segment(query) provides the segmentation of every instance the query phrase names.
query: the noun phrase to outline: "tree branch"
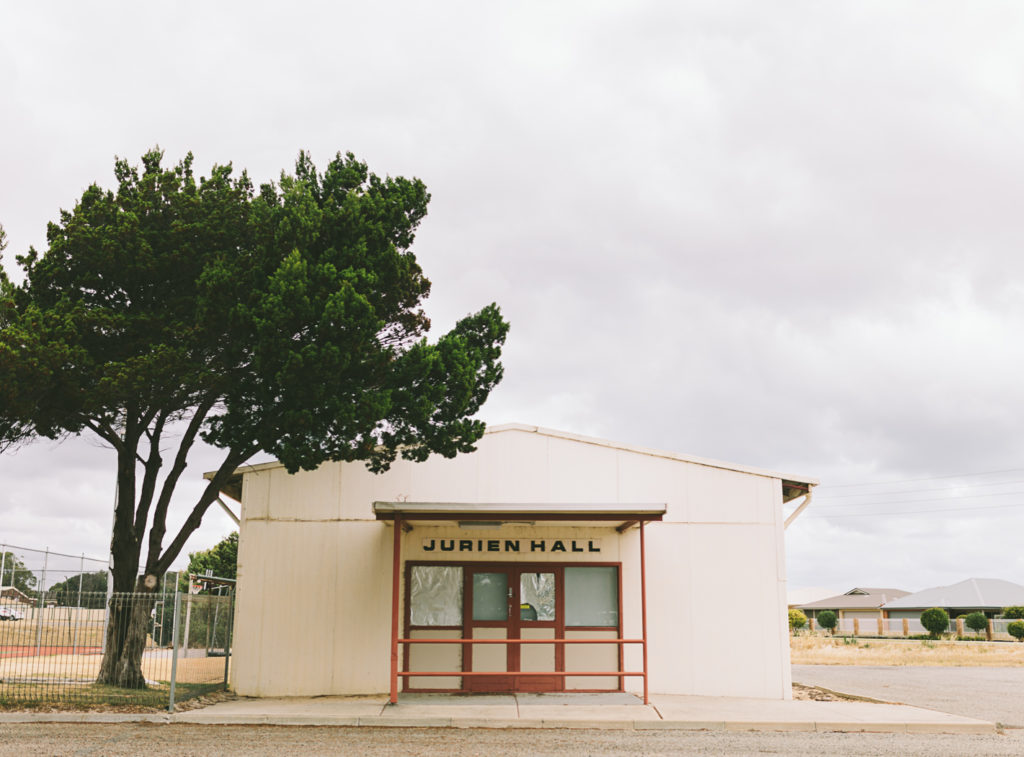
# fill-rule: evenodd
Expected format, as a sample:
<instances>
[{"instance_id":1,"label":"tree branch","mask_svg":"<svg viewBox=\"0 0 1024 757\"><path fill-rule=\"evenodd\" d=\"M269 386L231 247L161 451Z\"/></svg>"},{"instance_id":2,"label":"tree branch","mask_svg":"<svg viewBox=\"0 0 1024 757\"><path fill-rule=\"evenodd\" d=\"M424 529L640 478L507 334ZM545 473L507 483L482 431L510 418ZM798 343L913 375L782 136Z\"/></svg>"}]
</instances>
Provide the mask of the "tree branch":
<instances>
[{"instance_id":1,"label":"tree branch","mask_svg":"<svg viewBox=\"0 0 1024 757\"><path fill-rule=\"evenodd\" d=\"M140 454L135 456L144 464L145 472L135 515L134 528L136 540L141 543L145 532L145 528L156 487L158 474L162 466L162 459L160 453L159 446L166 417L166 413L160 412L156 417L152 432L147 426L144 431L149 440L149 454L147 459L143 459Z\"/></svg>"},{"instance_id":2,"label":"tree branch","mask_svg":"<svg viewBox=\"0 0 1024 757\"><path fill-rule=\"evenodd\" d=\"M147 559L147 566L153 563L158 559L166 529L166 517L172 495L180 476L187 466L187 458L204 420L216 401L217 397L210 397L202 402L196 409L183 435L173 462L163 483L154 513L149 539L149 549Z\"/></svg>"},{"instance_id":3,"label":"tree branch","mask_svg":"<svg viewBox=\"0 0 1024 757\"><path fill-rule=\"evenodd\" d=\"M109 443L120 453L126 449L123 441L109 425L100 423L89 418L83 418L83 425L91 430L101 438Z\"/></svg>"},{"instance_id":4,"label":"tree branch","mask_svg":"<svg viewBox=\"0 0 1024 757\"><path fill-rule=\"evenodd\" d=\"M176 536L158 560L147 565L147 572L156 575L164 573L178 556L190 536L200 525L206 511L219 495L221 488L234 473L237 468L260 450L257 444L243 451L229 453L210 481Z\"/></svg>"}]
</instances>

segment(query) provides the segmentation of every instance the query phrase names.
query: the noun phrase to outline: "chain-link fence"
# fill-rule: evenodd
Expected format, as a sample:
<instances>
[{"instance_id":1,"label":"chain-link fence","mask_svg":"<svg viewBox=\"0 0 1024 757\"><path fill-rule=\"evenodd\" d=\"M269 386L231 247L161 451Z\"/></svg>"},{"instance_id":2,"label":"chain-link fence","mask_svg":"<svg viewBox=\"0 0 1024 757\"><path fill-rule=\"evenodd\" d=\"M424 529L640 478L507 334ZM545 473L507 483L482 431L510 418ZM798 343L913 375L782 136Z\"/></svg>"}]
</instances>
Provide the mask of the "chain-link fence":
<instances>
[{"instance_id":1,"label":"chain-link fence","mask_svg":"<svg viewBox=\"0 0 1024 757\"><path fill-rule=\"evenodd\" d=\"M233 587L225 581L195 594L178 592L178 575L165 579L156 593L109 593L106 589L105 563L100 584L94 575L102 571L83 570L68 577L54 571L61 559L77 559L80 568L93 559L0 546L0 658L0 707L46 704L164 706L226 686L229 671L233 612ZM118 661L114 652L128 648L135 650ZM32 566L32 557L43 555L43 565Z\"/></svg>"}]
</instances>

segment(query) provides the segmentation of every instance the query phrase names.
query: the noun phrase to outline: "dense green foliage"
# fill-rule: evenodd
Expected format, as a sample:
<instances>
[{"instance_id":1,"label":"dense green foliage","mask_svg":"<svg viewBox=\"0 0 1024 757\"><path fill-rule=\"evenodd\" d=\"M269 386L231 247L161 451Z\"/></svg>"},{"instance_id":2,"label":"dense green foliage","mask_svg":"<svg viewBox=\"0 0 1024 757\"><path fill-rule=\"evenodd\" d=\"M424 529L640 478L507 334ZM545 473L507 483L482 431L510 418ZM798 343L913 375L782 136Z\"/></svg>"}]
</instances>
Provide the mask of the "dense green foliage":
<instances>
[{"instance_id":1,"label":"dense green foliage","mask_svg":"<svg viewBox=\"0 0 1024 757\"><path fill-rule=\"evenodd\" d=\"M38 583L38 577L12 552L8 551L3 553L2 564L2 572L0 572L0 586L12 586L18 589L28 596L36 596L35 589Z\"/></svg>"},{"instance_id":2,"label":"dense green foliage","mask_svg":"<svg viewBox=\"0 0 1024 757\"><path fill-rule=\"evenodd\" d=\"M1015 621L1008 624L1007 629L1008 633L1019 641L1024 641L1024 621Z\"/></svg>"},{"instance_id":3,"label":"dense green foliage","mask_svg":"<svg viewBox=\"0 0 1024 757\"><path fill-rule=\"evenodd\" d=\"M105 595L107 588L108 574L106 570L75 575L50 587L47 592L48 598L54 600L58 606L78 606L94 608L102 608L105 603ZM82 600L79 605L79 596Z\"/></svg>"},{"instance_id":4,"label":"dense green foliage","mask_svg":"<svg viewBox=\"0 0 1024 757\"><path fill-rule=\"evenodd\" d=\"M1024 606L1010 606L1003 609L1002 613L1002 617L1006 619L1019 619L1024 620Z\"/></svg>"},{"instance_id":5,"label":"dense green foliage","mask_svg":"<svg viewBox=\"0 0 1024 757\"><path fill-rule=\"evenodd\" d=\"M790 609L788 613L789 625L791 631L796 631L806 626L807 624L807 617L800 609Z\"/></svg>"},{"instance_id":6,"label":"dense green foliage","mask_svg":"<svg viewBox=\"0 0 1024 757\"><path fill-rule=\"evenodd\" d=\"M949 615L943 608L930 608L921 613L920 620L922 626L928 631L932 638L938 638L942 634L948 632L949 626Z\"/></svg>"},{"instance_id":7,"label":"dense green foliage","mask_svg":"<svg viewBox=\"0 0 1024 757\"><path fill-rule=\"evenodd\" d=\"M838 618L836 613L830 610L826 610L818 613L816 619L818 624L823 628L833 634L838 622Z\"/></svg>"},{"instance_id":8,"label":"dense green foliage","mask_svg":"<svg viewBox=\"0 0 1024 757\"><path fill-rule=\"evenodd\" d=\"M988 619L983 612L973 612L966 615L964 622L966 626L977 633L986 630L988 626Z\"/></svg>"},{"instance_id":9,"label":"dense green foliage","mask_svg":"<svg viewBox=\"0 0 1024 757\"><path fill-rule=\"evenodd\" d=\"M238 532L233 532L209 549L190 553L188 566L179 576L179 591L188 592L188 574L205 575L208 569L214 577L236 579L237 568Z\"/></svg>"},{"instance_id":10,"label":"dense green foliage","mask_svg":"<svg viewBox=\"0 0 1024 757\"><path fill-rule=\"evenodd\" d=\"M90 431L113 449L117 459L117 492L112 541L114 591L153 591L236 469L259 451L272 453L291 473L330 461L365 461L373 471L384 471L398 456L420 462L434 452L449 457L472 450L485 425L474 417L503 374L499 358L508 327L495 304L466 317L431 344L422 303L431 287L410 249L430 197L420 180L376 176L351 155L337 155L321 174L303 152L293 174L255 189L245 173L235 176L231 166L214 166L207 178L194 177L191 155L174 167L164 167L160 150L142 156L142 171L121 159L115 162L116 189L89 186L73 209L47 228L48 249L16 257L26 276L19 286L0 274L0 449L36 437L57 439ZM224 451L219 466L169 542L164 544L172 496L198 437ZM125 643L120 637L107 645L108 654ZM129 624L109 624L119 635ZM138 669L132 685L145 685Z\"/></svg>"}]
</instances>

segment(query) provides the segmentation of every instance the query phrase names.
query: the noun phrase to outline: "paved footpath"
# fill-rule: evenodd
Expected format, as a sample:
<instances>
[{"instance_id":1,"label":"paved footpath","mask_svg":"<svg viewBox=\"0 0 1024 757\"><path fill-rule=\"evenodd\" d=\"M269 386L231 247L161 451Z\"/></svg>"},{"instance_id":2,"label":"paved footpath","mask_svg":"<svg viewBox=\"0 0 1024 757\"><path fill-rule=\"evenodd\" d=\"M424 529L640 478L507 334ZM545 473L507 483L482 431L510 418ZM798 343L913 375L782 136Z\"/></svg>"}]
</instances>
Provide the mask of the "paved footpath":
<instances>
[{"instance_id":1,"label":"paved footpath","mask_svg":"<svg viewBox=\"0 0 1024 757\"><path fill-rule=\"evenodd\" d=\"M128 715L85 713L0 713L0 724L52 722L116 723L121 722L187 723L214 725L302 725L317 726L482 728L491 729L589 729L646 731L656 730L765 731L993 734L996 729L992 722L913 707L863 702L790 701L720 697L652 695L649 706L631 694L530 694L467 696L402 694L397 705L388 705L386 696L346 697L243 698L173 715Z\"/></svg>"},{"instance_id":2,"label":"paved footpath","mask_svg":"<svg viewBox=\"0 0 1024 757\"><path fill-rule=\"evenodd\" d=\"M800 683L890 702L897 702L984 720L994 721L1006 727L1024 728L1024 667L978 667L793 665L793 680Z\"/></svg>"}]
</instances>

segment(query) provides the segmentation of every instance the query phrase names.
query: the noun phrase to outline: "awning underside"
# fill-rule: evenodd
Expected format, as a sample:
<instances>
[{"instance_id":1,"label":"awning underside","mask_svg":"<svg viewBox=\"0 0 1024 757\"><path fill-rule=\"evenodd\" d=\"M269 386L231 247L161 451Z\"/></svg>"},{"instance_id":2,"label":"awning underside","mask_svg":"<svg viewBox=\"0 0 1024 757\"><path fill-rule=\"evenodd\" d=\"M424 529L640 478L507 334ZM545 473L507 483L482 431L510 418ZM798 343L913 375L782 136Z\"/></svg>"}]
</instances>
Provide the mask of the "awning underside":
<instances>
[{"instance_id":1,"label":"awning underside","mask_svg":"<svg viewBox=\"0 0 1024 757\"><path fill-rule=\"evenodd\" d=\"M393 520L397 517L406 522L446 522L461 523L473 521L494 524L543 521L553 525L559 522L567 522L577 526L589 523L606 527L612 527L644 521L660 521L666 511L666 504L556 504L396 502L378 502L372 505L377 520Z\"/></svg>"}]
</instances>

